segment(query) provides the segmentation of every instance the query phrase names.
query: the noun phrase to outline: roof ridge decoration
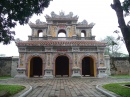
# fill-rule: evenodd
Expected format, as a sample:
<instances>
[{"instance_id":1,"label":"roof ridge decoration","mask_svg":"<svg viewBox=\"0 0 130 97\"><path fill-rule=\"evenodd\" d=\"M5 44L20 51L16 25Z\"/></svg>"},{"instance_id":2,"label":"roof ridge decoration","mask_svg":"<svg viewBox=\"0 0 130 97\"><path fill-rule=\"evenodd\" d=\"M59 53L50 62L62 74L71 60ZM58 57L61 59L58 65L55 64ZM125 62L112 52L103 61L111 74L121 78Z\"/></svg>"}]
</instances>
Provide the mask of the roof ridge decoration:
<instances>
[{"instance_id":1,"label":"roof ridge decoration","mask_svg":"<svg viewBox=\"0 0 130 97\"><path fill-rule=\"evenodd\" d=\"M39 21L41 20L39 19L38 19L34 22L36 22L36 25L46 24L46 22Z\"/></svg>"},{"instance_id":2,"label":"roof ridge decoration","mask_svg":"<svg viewBox=\"0 0 130 97\"><path fill-rule=\"evenodd\" d=\"M69 18L78 19L78 16L77 15L73 16L73 12L69 12L69 14L65 15L65 13L63 11L59 12L59 15L57 14L53 11L51 12L51 16L47 15L45 17L46 19L49 18L47 19L52 18Z\"/></svg>"},{"instance_id":3,"label":"roof ridge decoration","mask_svg":"<svg viewBox=\"0 0 130 97\"><path fill-rule=\"evenodd\" d=\"M91 27L92 27L96 24L92 22L93 23L88 24L88 22L84 19L83 21L78 23L79 26L85 25Z\"/></svg>"},{"instance_id":4,"label":"roof ridge decoration","mask_svg":"<svg viewBox=\"0 0 130 97\"><path fill-rule=\"evenodd\" d=\"M36 23L32 23L30 20L29 25L31 27L47 27L47 23L42 21L39 19L38 19L34 22Z\"/></svg>"}]
</instances>

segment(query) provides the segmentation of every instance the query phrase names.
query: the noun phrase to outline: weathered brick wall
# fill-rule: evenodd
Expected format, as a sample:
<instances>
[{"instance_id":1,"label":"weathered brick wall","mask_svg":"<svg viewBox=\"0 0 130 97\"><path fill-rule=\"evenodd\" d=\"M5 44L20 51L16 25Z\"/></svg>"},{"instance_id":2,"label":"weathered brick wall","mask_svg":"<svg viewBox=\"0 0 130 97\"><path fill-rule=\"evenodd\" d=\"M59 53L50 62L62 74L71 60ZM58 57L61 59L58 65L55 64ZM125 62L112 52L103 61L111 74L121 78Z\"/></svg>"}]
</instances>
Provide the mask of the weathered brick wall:
<instances>
[{"instance_id":1,"label":"weathered brick wall","mask_svg":"<svg viewBox=\"0 0 130 97\"><path fill-rule=\"evenodd\" d=\"M111 68L111 74L114 75L119 75L130 74L130 65L128 59L128 57L118 57L114 58L111 58L111 64L110 62Z\"/></svg>"},{"instance_id":2,"label":"weathered brick wall","mask_svg":"<svg viewBox=\"0 0 130 97\"><path fill-rule=\"evenodd\" d=\"M12 57L0 57L0 76L10 76L11 74L11 69L12 61Z\"/></svg>"}]
</instances>

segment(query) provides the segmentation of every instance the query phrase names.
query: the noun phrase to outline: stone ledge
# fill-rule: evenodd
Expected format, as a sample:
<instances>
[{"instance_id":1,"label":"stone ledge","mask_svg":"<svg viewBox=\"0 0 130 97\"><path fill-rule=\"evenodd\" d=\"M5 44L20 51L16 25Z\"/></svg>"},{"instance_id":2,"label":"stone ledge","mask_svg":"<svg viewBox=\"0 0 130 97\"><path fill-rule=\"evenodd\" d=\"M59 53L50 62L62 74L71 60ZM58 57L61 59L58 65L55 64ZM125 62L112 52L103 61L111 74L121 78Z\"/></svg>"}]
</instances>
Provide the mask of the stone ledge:
<instances>
[{"instance_id":1,"label":"stone ledge","mask_svg":"<svg viewBox=\"0 0 130 97\"><path fill-rule=\"evenodd\" d=\"M29 86L25 85L27 86L23 85L21 85L26 87L23 91L22 91L14 95L13 97L26 97L32 90L32 86Z\"/></svg>"},{"instance_id":2,"label":"stone ledge","mask_svg":"<svg viewBox=\"0 0 130 97\"><path fill-rule=\"evenodd\" d=\"M102 85L98 85L97 84L96 89L104 94L108 97L121 97L121 96L114 93L103 88Z\"/></svg>"}]
</instances>

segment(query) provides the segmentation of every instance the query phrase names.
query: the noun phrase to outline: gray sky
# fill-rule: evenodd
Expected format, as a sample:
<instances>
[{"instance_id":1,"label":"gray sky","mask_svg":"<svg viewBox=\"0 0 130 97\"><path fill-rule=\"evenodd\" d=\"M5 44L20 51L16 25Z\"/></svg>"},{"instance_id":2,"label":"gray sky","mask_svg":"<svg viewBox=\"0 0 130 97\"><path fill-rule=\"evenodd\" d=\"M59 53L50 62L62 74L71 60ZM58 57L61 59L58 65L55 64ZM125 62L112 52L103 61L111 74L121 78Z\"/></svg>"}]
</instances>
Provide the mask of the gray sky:
<instances>
[{"instance_id":1,"label":"gray sky","mask_svg":"<svg viewBox=\"0 0 130 97\"><path fill-rule=\"evenodd\" d=\"M105 36L112 36L110 35L117 37L117 35L112 33L115 30L119 30L118 25L116 14L114 10L112 10L111 6L110 8L110 4L114 1L112 0L53 0L52 2L51 0L49 7L45 9L41 15L37 16L38 15L33 15L30 20L30 21L35 23L36 19L40 19L42 21L46 22L45 17L44 17L47 13L49 16L52 11L54 11L57 15L61 11L65 12L65 14L68 14L69 12L73 12L74 15L78 15L79 17L79 22L83 21L85 18L90 24L91 22L95 23L95 25L92 30L92 34L96 36L96 40L100 40L105 38ZM11 29L16 31L15 39L18 38L19 38L24 41L28 40L28 36L31 35L31 30L29 26L27 25L22 26L22 25L17 24L17 26L13 29ZM10 42L12 43L9 45L2 45L2 42L0 45L0 54L4 54L7 56L18 56L18 50L14 42ZM127 51L124 44L122 47L121 52L126 53L127 53ZM125 19L130 20L130 18L128 17Z\"/></svg>"}]
</instances>

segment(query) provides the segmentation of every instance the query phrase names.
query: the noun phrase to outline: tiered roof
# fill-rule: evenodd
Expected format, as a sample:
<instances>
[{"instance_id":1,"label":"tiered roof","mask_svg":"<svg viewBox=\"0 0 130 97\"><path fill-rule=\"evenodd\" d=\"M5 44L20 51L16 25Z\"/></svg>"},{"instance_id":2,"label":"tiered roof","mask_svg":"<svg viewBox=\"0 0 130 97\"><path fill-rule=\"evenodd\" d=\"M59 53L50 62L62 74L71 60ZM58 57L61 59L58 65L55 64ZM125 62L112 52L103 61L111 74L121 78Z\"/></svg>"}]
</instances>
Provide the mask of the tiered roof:
<instances>
[{"instance_id":1,"label":"tiered roof","mask_svg":"<svg viewBox=\"0 0 130 97\"><path fill-rule=\"evenodd\" d=\"M43 41L39 40L34 40L30 41L22 41L17 43L17 46L105 46L106 44L106 43L93 40L81 41L83 40L73 40L69 41L65 40L41 40Z\"/></svg>"}]
</instances>

